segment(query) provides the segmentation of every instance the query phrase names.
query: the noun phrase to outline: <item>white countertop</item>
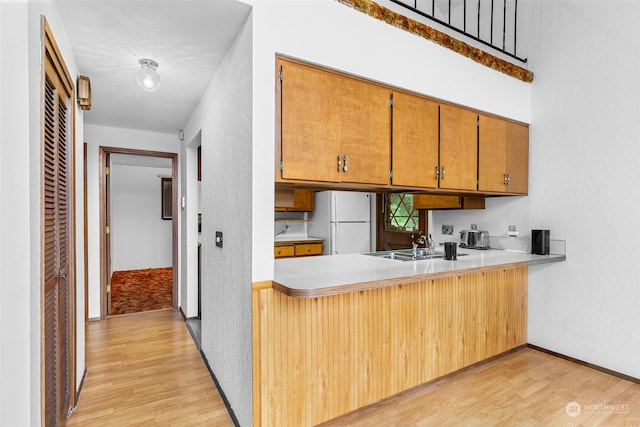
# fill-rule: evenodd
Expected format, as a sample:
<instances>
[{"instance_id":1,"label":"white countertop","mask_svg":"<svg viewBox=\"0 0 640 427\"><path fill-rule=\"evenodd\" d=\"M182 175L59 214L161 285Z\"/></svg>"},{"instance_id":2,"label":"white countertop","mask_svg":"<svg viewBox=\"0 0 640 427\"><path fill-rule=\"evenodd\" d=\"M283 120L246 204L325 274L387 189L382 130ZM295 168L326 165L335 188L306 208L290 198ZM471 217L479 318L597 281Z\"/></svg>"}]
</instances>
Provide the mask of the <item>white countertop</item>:
<instances>
[{"instance_id":1,"label":"white countertop","mask_svg":"<svg viewBox=\"0 0 640 427\"><path fill-rule=\"evenodd\" d=\"M321 238L306 236L284 235L274 236L274 243L285 242L295 242L316 241L322 241L323 239Z\"/></svg>"},{"instance_id":2,"label":"white countertop","mask_svg":"<svg viewBox=\"0 0 640 427\"><path fill-rule=\"evenodd\" d=\"M460 274L467 270L490 268L501 265L521 263L533 265L567 260L565 255L537 255L520 252L500 250L463 250L458 248L458 260L450 261L439 258L427 260L403 261L360 254L318 256L298 258L276 259L274 270L274 287L290 296L305 297L314 297L382 287L386 281L393 285L403 281L429 280L429 275L441 277ZM459 254L469 254L464 257Z\"/></svg>"}]
</instances>

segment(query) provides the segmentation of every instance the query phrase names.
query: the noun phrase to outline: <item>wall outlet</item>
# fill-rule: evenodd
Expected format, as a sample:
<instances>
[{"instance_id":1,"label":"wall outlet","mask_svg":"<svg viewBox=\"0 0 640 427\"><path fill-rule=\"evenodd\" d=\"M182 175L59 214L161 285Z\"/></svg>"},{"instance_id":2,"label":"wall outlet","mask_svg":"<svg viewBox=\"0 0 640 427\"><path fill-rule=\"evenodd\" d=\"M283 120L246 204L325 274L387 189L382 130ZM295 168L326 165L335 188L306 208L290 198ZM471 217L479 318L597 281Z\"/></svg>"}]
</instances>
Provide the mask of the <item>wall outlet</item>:
<instances>
[{"instance_id":1,"label":"wall outlet","mask_svg":"<svg viewBox=\"0 0 640 427\"><path fill-rule=\"evenodd\" d=\"M516 231L516 225L509 225L508 227L508 231L512 231L510 232Z\"/></svg>"},{"instance_id":2,"label":"wall outlet","mask_svg":"<svg viewBox=\"0 0 640 427\"><path fill-rule=\"evenodd\" d=\"M453 235L454 229L453 225L442 225L442 234L445 235Z\"/></svg>"}]
</instances>

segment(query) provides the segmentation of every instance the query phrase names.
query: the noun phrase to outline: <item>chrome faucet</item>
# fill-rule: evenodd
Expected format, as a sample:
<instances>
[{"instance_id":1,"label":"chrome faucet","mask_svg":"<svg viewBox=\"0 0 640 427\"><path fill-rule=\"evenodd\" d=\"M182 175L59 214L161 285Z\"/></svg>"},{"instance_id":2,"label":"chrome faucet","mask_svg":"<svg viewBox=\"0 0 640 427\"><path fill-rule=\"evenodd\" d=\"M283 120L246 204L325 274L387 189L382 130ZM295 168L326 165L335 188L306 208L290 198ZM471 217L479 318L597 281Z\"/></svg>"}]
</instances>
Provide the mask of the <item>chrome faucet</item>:
<instances>
[{"instance_id":1,"label":"chrome faucet","mask_svg":"<svg viewBox=\"0 0 640 427\"><path fill-rule=\"evenodd\" d=\"M416 258L418 254L417 253L418 245L421 244L426 244L426 238L423 232L419 230L414 230L411 237L412 241L412 254L414 258ZM418 236L416 238L416 234L417 232Z\"/></svg>"}]
</instances>

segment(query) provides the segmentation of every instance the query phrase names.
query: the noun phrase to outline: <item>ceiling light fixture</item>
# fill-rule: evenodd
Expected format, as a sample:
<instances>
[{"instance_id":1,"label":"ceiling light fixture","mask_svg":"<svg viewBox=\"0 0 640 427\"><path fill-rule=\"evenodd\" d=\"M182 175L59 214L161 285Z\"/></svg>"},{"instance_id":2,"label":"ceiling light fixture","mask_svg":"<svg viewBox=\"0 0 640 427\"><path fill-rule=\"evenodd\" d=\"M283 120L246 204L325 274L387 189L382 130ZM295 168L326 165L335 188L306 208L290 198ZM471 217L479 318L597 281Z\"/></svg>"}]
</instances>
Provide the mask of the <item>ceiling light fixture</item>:
<instances>
[{"instance_id":1,"label":"ceiling light fixture","mask_svg":"<svg viewBox=\"0 0 640 427\"><path fill-rule=\"evenodd\" d=\"M156 70L158 67L158 63L150 59L140 59L139 64L141 65L141 69L137 73L136 80L140 87L147 91L156 91L160 86L160 78Z\"/></svg>"}]
</instances>

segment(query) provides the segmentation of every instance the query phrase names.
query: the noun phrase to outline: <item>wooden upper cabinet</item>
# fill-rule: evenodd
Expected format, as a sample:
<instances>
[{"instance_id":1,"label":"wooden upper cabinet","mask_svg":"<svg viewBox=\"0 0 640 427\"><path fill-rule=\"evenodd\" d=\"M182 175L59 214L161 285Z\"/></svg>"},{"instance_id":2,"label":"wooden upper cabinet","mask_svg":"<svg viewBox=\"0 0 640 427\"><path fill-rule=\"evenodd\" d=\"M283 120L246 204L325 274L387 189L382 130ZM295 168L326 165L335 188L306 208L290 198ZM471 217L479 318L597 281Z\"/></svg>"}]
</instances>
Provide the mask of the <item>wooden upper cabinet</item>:
<instances>
[{"instance_id":1,"label":"wooden upper cabinet","mask_svg":"<svg viewBox=\"0 0 640 427\"><path fill-rule=\"evenodd\" d=\"M364 184L388 185L390 165L390 128L391 124L389 100L391 91L383 86L292 62L280 60L282 79L280 83L280 114L281 126L280 133L281 179L286 180L299 180L319 182L342 182Z\"/></svg>"},{"instance_id":2,"label":"wooden upper cabinet","mask_svg":"<svg viewBox=\"0 0 640 427\"><path fill-rule=\"evenodd\" d=\"M438 182L436 171L438 164L439 104L426 98L402 92L393 92L392 165L392 184L400 186L411 186L427 188L438 188Z\"/></svg>"},{"instance_id":3,"label":"wooden upper cabinet","mask_svg":"<svg viewBox=\"0 0 640 427\"><path fill-rule=\"evenodd\" d=\"M512 122L507 122L506 170L509 175L507 192L519 194L528 194L528 176L529 154L529 126Z\"/></svg>"},{"instance_id":4,"label":"wooden upper cabinet","mask_svg":"<svg viewBox=\"0 0 640 427\"><path fill-rule=\"evenodd\" d=\"M390 134L391 130L390 90L378 85L344 77L342 81L341 136L341 147L339 152L342 156L342 168L339 174L341 182L388 185L391 160Z\"/></svg>"},{"instance_id":5,"label":"wooden upper cabinet","mask_svg":"<svg viewBox=\"0 0 640 427\"><path fill-rule=\"evenodd\" d=\"M443 104L440 108L440 153L439 188L443 189L476 191L477 187L478 141L477 133L478 125L478 117L476 112L462 108Z\"/></svg>"},{"instance_id":6,"label":"wooden upper cabinet","mask_svg":"<svg viewBox=\"0 0 640 427\"><path fill-rule=\"evenodd\" d=\"M528 194L528 126L503 119L481 114L479 124L479 191L519 194Z\"/></svg>"},{"instance_id":7,"label":"wooden upper cabinet","mask_svg":"<svg viewBox=\"0 0 640 427\"><path fill-rule=\"evenodd\" d=\"M315 193L313 190L297 189L275 189L275 211L280 212L313 212L315 205Z\"/></svg>"},{"instance_id":8,"label":"wooden upper cabinet","mask_svg":"<svg viewBox=\"0 0 640 427\"><path fill-rule=\"evenodd\" d=\"M446 103L424 96L291 59L277 57L275 182L306 186L347 187L379 189L394 188L446 194L484 193L489 194L528 194L528 126L463 107Z\"/></svg>"},{"instance_id":9,"label":"wooden upper cabinet","mask_svg":"<svg viewBox=\"0 0 640 427\"><path fill-rule=\"evenodd\" d=\"M317 69L283 61L280 61L282 74L281 91L281 155L282 167L281 178L286 179L317 181L337 181L337 156L340 152L341 134L341 91L342 79L337 76Z\"/></svg>"}]
</instances>

